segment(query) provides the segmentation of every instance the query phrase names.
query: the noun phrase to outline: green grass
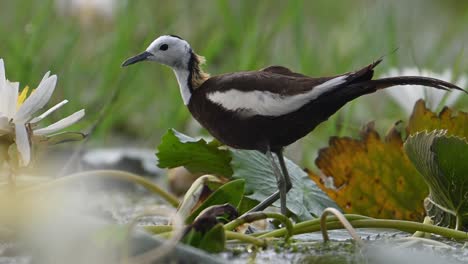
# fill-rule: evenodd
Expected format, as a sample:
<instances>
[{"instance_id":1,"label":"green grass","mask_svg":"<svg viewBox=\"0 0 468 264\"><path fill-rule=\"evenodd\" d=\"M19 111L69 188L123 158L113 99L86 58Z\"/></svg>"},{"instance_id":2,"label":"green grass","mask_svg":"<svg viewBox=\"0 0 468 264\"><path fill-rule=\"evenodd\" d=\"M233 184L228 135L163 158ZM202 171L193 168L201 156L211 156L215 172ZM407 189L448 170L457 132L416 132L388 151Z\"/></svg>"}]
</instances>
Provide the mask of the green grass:
<instances>
[{"instance_id":1,"label":"green grass","mask_svg":"<svg viewBox=\"0 0 468 264\"><path fill-rule=\"evenodd\" d=\"M415 66L440 71L450 67L457 74L467 74L468 60L463 59L468 33L468 4L463 1L326 1L252 1L248 0L230 1L123 1L112 22L96 16L89 25L83 25L84 16L61 15L54 6L54 1L17 0L1 2L0 21L0 57L5 59L8 79L35 86L47 70L59 75L59 83L51 104L65 98L71 100L65 109L56 113L52 120L81 108L87 109L87 118L76 129L84 128L91 124L114 92L119 94L91 140L94 145L111 145L116 134L142 145L152 147L158 144L161 135L171 126L183 131L190 128L190 114L182 103L176 81L171 70L155 64L145 63L123 69L119 66L123 60L143 50L158 35L171 33L179 35L188 40L196 52L205 56L208 62L206 68L212 75L233 71L258 69L273 64L280 64L310 75L330 75L351 70L369 63L382 55L389 54L378 70L380 74L390 67ZM302 141L305 150L304 162L310 165L318 147L324 146L331 135L356 135L361 125L370 120L377 120L378 128L385 129L396 120L406 118L391 100L387 100L381 95L373 95L352 102ZM468 102L466 97L457 103L464 110ZM398 46L399 52L388 54Z\"/></svg>"}]
</instances>

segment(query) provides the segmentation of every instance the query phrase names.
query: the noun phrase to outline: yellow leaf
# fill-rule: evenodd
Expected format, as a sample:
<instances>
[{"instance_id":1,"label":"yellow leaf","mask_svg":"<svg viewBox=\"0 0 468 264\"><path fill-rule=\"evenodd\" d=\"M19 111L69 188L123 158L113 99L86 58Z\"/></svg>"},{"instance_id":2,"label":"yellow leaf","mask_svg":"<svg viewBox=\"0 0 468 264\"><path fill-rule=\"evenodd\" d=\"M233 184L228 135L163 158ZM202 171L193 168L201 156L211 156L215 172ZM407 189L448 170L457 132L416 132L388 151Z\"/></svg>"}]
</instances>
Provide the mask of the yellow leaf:
<instances>
[{"instance_id":1,"label":"yellow leaf","mask_svg":"<svg viewBox=\"0 0 468 264\"><path fill-rule=\"evenodd\" d=\"M428 194L428 188L423 179L408 158L403 148L403 140L398 128L401 122L397 122L384 139L380 138L379 134L375 131L372 124L366 126L359 139L332 137L327 148L321 150L315 164L323 173L319 176L309 172L310 177L347 213L357 213L379 218L388 218L414 220L422 221L424 214L423 200ZM423 100L419 100L415 105L406 129L406 134L410 135L419 131L441 129L446 129L448 135L455 135L468 138L468 113L455 111L446 107L438 114L432 112L426 107ZM330 183L335 186L330 188Z\"/></svg>"},{"instance_id":2,"label":"yellow leaf","mask_svg":"<svg viewBox=\"0 0 468 264\"><path fill-rule=\"evenodd\" d=\"M361 139L354 139L347 137L340 138L332 137L329 142L329 147L321 150L315 163L324 175L320 176L309 173L312 179L347 213L356 213L378 218L387 218L413 220L419 221L424 218L423 200L428 194L428 189L423 179L406 156L403 147L403 142L396 128L391 129L385 139L381 139L370 122L361 133ZM332 176L335 188L327 188L324 183L328 181L327 176Z\"/></svg>"},{"instance_id":3,"label":"yellow leaf","mask_svg":"<svg viewBox=\"0 0 468 264\"><path fill-rule=\"evenodd\" d=\"M446 129L448 135L454 135L462 137L468 138L468 113L460 111L458 112L446 107L438 114L432 112L427 108L426 108L423 100L419 100L415 104L412 115L411 115L407 129L407 134L410 135L414 134L417 132L426 130L429 131L442 129Z\"/></svg>"}]
</instances>

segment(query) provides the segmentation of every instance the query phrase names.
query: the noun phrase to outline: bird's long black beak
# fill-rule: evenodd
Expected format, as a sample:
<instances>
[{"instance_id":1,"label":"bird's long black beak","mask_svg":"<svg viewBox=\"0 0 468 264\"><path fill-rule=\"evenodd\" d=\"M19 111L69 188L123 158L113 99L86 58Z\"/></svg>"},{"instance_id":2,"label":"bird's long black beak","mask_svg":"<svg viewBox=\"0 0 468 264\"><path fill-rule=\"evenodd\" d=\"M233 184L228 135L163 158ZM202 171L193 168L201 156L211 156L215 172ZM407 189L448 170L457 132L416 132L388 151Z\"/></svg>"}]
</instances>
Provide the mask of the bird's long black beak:
<instances>
[{"instance_id":1,"label":"bird's long black beak","mask_svg":"<svg viewBox=\"0 0 468 264\"><path fill-rule=\"evenodd\" d=\"M152 56L152 53L145 51L124 61L122 65L122 67L124 67L138 62L146 60L148 57Z\"/></svg>"}]
</instances>

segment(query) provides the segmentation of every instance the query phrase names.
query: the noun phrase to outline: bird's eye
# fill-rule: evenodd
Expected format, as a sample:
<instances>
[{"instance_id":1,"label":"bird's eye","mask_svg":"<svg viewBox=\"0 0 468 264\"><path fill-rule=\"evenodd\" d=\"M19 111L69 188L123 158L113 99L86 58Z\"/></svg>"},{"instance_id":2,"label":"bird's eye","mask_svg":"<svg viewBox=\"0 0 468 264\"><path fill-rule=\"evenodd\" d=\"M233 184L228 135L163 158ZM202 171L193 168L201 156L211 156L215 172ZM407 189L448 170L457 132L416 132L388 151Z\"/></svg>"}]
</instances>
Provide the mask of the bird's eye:
<instances>
[{"instance_id":1,"label":"bird's eye","mask_svg":"<svg viewBox=\"0 0 468 264\"><path fill-rule=\"evenodd\" d=\"M162 44L164 45L161 45L159 49L164 51L168 49L168 45L166 44Z\"/></svg>"}]
</instances>

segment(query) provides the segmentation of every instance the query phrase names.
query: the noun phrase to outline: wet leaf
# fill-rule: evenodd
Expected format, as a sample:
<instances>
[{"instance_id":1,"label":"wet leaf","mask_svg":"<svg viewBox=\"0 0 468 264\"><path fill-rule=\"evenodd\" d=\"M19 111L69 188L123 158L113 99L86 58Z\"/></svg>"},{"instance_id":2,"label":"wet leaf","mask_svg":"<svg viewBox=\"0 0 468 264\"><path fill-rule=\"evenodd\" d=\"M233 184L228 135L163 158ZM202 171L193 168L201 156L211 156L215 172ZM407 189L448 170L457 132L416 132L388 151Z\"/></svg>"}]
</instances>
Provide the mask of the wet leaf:
<instances>
[{"instance_id":1,"label":"wet leaf","mask_svg":"<svg viewBox=\"0 0 468 264\"><path fill-rule=\"evenodd\" d=\"M194 210L198 207L215 191L224 183L217 177L213 175L203 175L196 180L191 186L185 195L183 200L178 209L178 212L181 217L187 220Z\"/></svg>"},{"instance_id":2,"label":"wet leaf","mask_svg":"<svg viewBox=\"0 0 468 264\"><path fill-rule=\"evenodd\" d=\"M190 230L189 228L187 232L184 236L182 240L183 243L194 247L198 247L203 236L203 234L192 228Z\"/></svg>"},{"instance_id":3,"label":"wet leaf","mask_svg":"<svg viewBox=\"0 0 468 264\"><path fill-rule=\"evenodd\" d=\"M243 196L243 197L239 205L238 210L241 215L247 212L252 208L256 206L259 202L249 198L247 196Z\"/></svg>"},{"instance_id":4,"label":"wet leaf","mask_svg":"<svg viewBox=\"0 0 468 264\"><path fill-rule=\"evenodd\" d=\"M224 203L230 204L237 208L241 201L244 194L244 188L245 182L243 179L239 179L228 182L221 186L217 189L209 196L206 199L203 203L193 210L189 217L186 219L186 223L190 223L199 215L201 211L211 206L215 205L226 204Z\"/></svg>"},{"instance_id":5,"label":"wet leaf","mask_svg":"<svg viewBox=\"0 0 468 264\"><path fill-rule=\"evenodd\" d=\"M468 164L467 160L468 154L468 143L466 139L446 136L446 131L438 130L429 133L422 132L409 137L405 143L405 149L410 159L421 174L429 187L430 191L429 201L444 212L456 216L458 229L464 228L468 228Z\"/></svg>"},{"instance_id":6,"label":"wet leaf","mask_svg":"<svg viewBox=\"0 0 468 264\"><path fill-rule=\"evenodd\" d=\"M361 134L361 139L354 139L346 137L332 137L327 148L320 150L319 156L316 160L316 164L324 174L320 177L311 173L312 179L333 199L341 206L346 213L356 213L379 218L386 218L416 220L422 220L424 216L423 200L428 195L428 189L424 181L405 154L401 137L396 128L391 129L383 140L373 128L373 124L368 124Z\"/></svg>"},{"instance_id":7,"label":"wet leaf","mask_svg":"<svg viewBox=\"0 0 468 264\"><path fill-rule=\"evenodd\" d=\"M225 219L228 221L232 220L238 217L238 214L235 208L229 204L223 204L209 207L202 211L192 224L187 227L182 241L186 244L202 249L211 253L217 253L224 250L226 241L224 228L219 219Z\"/></svg>"},{"instance_id":8,"label":"wet leaf","mask_svg":"<svg viewBox=\"0 0 468 264\"><path fill-rule=\"evenodd\" d=\"M201 219L206 218L215 217L218 222L223 223L227 223L235 219L239 216L237 209L232 205L228 203L224 203L226 204L218 205L213 205L208 207L201 211L199 215L195 218L195 222L197 222Z\"/></svg>"},{"instance_id":9,"label":"wet leaf","mask_svg":"<svg viewBox=\"0 0 468 264\"><path fill-rule=\"evenodd\" d=\"M448 130L449 134L464 136L468 136L468 114L463 112L457 112L449 108L444 108L438 115L426 108L423 100L419 100L415 105L409 123L404 131L401 127L401 123L397 123L390 131L383 141L376 131L367 127L360 140L345 138L332 137L328 148L321 150L316 162L317 166L321 169L324 175L317 176L311 173L311 177L347 212L360 213L375 217L387 217L414 220L422 220L423 213L423 200L429 190L423 180L406 155L402 146L404 139L399 131L405 132L409 135L420 131L444 128ZM425 207L435 215L441 213L434 211L431 205L426 202ZM440 216L440 221L451 222L450 217Z\"/></svg>"},{"instance_id":10,"label":"wet leaf","mask_svg":"<svg viewBox=\"0 0 468 264\"><path fill-rule=\"evenodd\" d=\"M257 201L262 201L277 190L277 183L269 161L265 155L257 151L236 150L232 150L232 167L234 171L233 178L244 179L247 197ZM305 220L320 215L323 210L328 207L339 207L328 196L309 179L307 174L299 167L291 161L286 158L286 163L291 179L293 187L287 194L287 208L301 220ZM278 200L274 205L278 207L281 205Z\"/></svg>"},{"instance_id":11,"label":"wet leaf","mask_svg":"<svg viewBox=\"0 0 468 264\"><path fill-rule=\"evenodd\" d=\"M208 143L203 140L196 140L173 130L169 130L169 132L164 136L161 145L158 147L159 167L166 167L189 166L193 172L215 173L230 177L234 173L237 179L245 179L245 187L249 193L248 197L242 205L242 211L252 208L256 203L262 200L277 190L276 179L271 169L271 165L265 156L258 151L236 150L232 149L224 150L219 149L219 144L215 141ZM327 207L339 207L331 199L316 186L314 182L310 180L305 172L291 161L287 160L287 166L293 182L293 188L288 195L288 207L292 213L296 215L301 219L308 219L314 216L320 215L323 209ZM279 207L279 201L274 205ZM238 202L234 202L238 206Z\"/></svg>"},{"instance_id":12,"label":"wet leaf","mask_svg":"<svg viewBox=\"0 0 468 264\"><path fill-rule=\"evenodd\" d=\"M226 240L225 233L223 225L218 223L205 234L201 239L200 243L198 247L199 248L208 252L213 253L218 253L224 251L225 247L225 242Z\"/></svg>"},{"instance_id":13,"label":"wet leaf","mask_svg":"<svg viewBox=\"0 0 468 264\"><path fill-rule=\"evenodd\" d=\"M409 120L407 131L408 135L414 134L420 131L430 131L438 129L443 129L447 130L447 135L456 135L462 137L468 137L468 113L460 111L458 112L446 107L438 114L432 112L427 108L426 108L423 99L416 102L414 107L413 112Z\"/></svg>"},{"instance_id":14,"label":"wet leaf","mask_svg":"<svg viewBox=\"0 0 468 264\"><path fill-rule=\"evenodd\" d=\"M208 173L226 177L230 177L232 174L232 170L229 164L231 160L230 154L228 150L219 149L219 144L215 141L208 143L203 139L196 140L172 129L170 129L163 137L161 143L158 147L158 151L157 156L159 160L158 166L162 168L172 168L180 166L183 166L193 173Z\"/></svg>"}]
</instances>

